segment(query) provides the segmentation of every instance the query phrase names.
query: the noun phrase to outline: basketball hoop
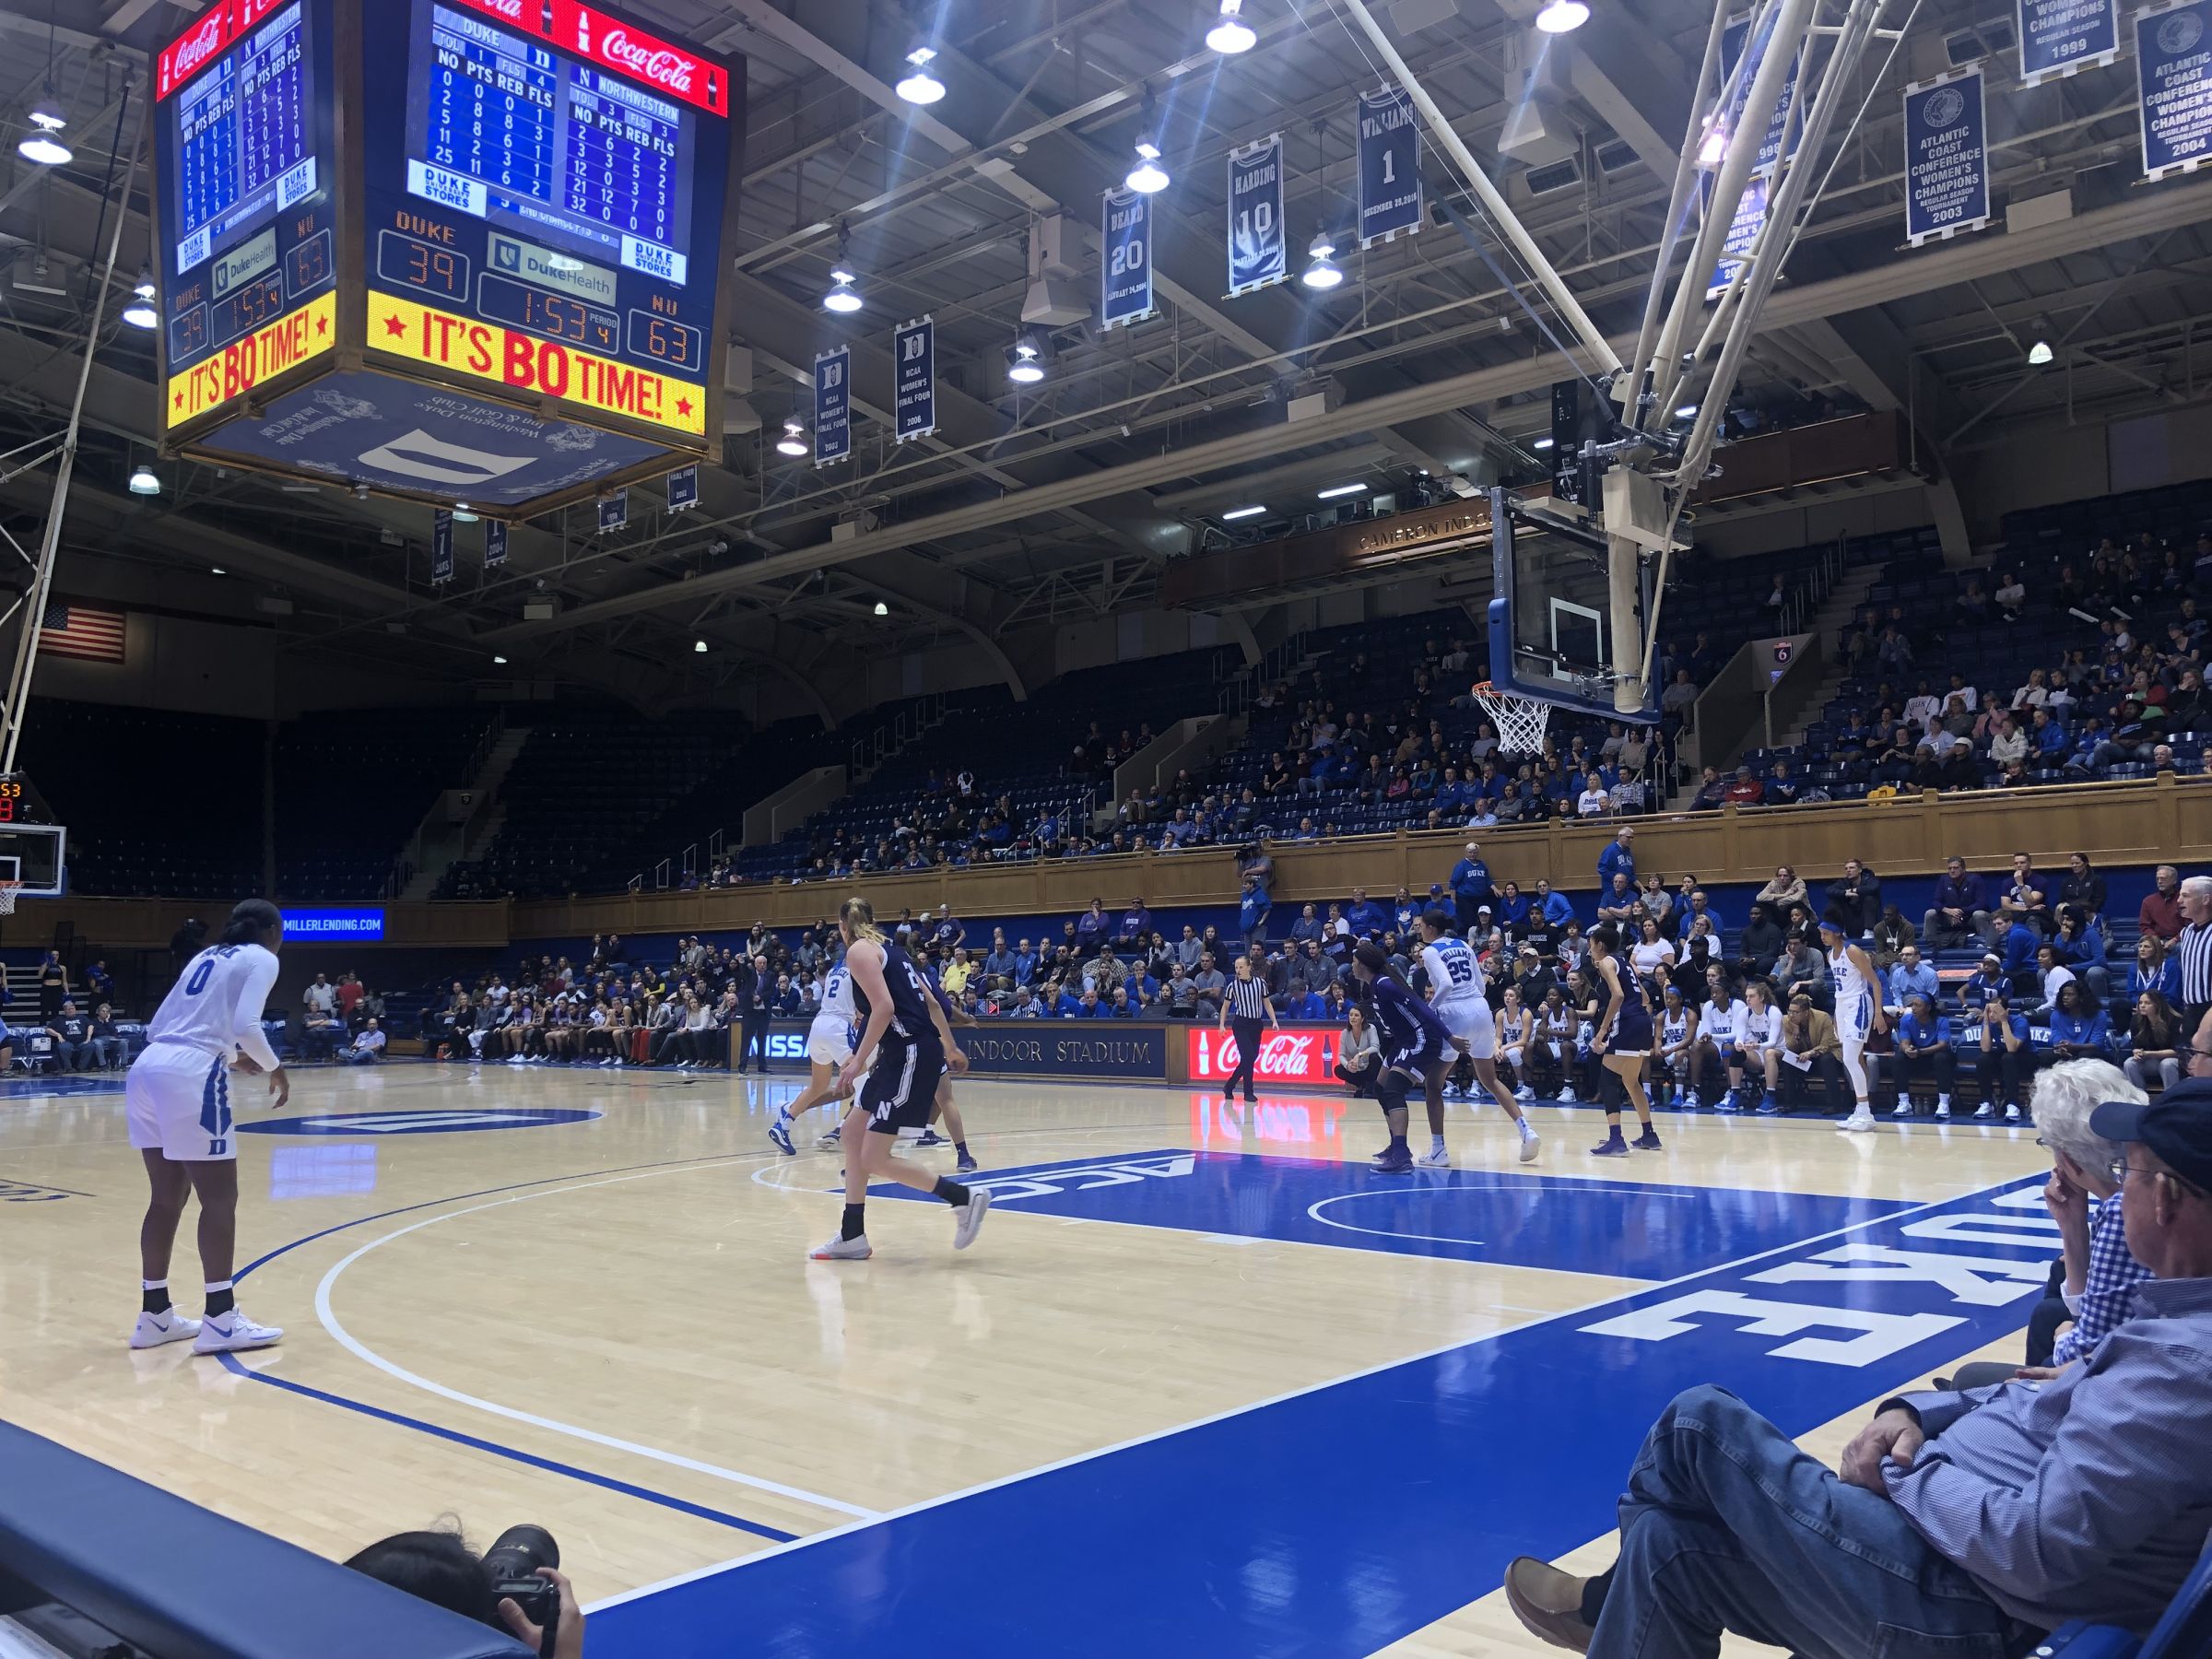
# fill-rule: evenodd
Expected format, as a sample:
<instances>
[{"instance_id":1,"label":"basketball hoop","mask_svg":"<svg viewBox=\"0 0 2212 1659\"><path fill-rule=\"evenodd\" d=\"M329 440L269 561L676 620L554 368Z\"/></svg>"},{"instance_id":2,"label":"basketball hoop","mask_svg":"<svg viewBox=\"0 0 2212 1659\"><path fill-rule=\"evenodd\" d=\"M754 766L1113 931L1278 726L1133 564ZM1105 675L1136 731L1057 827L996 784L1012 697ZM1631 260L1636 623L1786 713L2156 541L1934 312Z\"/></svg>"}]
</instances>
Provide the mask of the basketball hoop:
<instances>
[{"instance_id":1,"label":"basketball hoop","mask_svg":"<svg viewBox=\"0 0 2212 1659\"><path fill-rule=\"evenodd\" d=\"M23 884L20 880L0 879L0 916L10 915L15 912L17 898Z\"/></svg>"},{"instance_id":2,"label":"basketball hoop","mask_svg":"<svg viewBox=\"0 0 2212 1659\"><path fill-rule=\"evenodd\" d=\"M1472 695L1498 729L1500 750L1508 754L1540 755L1552 708L1551 703L1498 688L1491 681L1481 681L1472 686Z\"/></svg>"}]
</instances>

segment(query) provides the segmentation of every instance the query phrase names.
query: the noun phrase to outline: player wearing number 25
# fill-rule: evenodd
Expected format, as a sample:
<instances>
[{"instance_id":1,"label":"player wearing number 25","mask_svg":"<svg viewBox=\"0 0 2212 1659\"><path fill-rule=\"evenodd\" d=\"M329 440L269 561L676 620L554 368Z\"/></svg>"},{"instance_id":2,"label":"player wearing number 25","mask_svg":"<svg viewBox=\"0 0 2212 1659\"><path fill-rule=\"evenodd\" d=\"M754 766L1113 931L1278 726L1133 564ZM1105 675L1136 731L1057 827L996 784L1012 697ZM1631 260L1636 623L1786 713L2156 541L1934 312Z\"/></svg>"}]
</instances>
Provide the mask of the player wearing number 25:
<instances>
[{"instance_id":1,"label":"player wearing number 25","mask_svg":"<svg viewBox=\"0 0 2212 1659\"><path fill-rule=\"evenodd\" d=\"M142 1310L129 1341L134 1349L190 1339L200 1355L265 1347L281 1339L282 1329L257 1325L234 1306L232 1274L238 1188L229 1085L231 1068L266 1074L275 1110L288 1101L288 1080L262 1028L263 1013L277 975L284 924L279 911L265 900L247 900L234 907L218 943L194 955L147 1026L147 1046L133 1065L125 1083L129 1143L141 1153L150 1185L149 1205L141 1229ZM187 1319L172 1307L168 1288L169 1262L188 1193L197 1193L201 1212L197 1234L206 1297L205 1320Z\"/></svg>"},{"instance_id":2,"label":"player wearing number 25","mask_svg":"<svg viewBox=\"0 0 2212 1659\"><path fill-rule=\"evenodd\" d=\"M1805 1655L2012 1655L2030 1653L2041 1634L2076 1618L2147 1632L2190 1574L2212 1519L2212 1468L2203 1433L2212 1416L2212 1080L2188 1079L2156 1099L2106 1100L2089 1113L2090 1133L2112 1145L2127 1252L2156 1277L2136 1286L2137 1311L2069 1366L1968 1391L1922 1391L1886 1402L1830 1472L1734 1395L1707 1385L1677 1395L1647 1435L1619 1504L1621 1554L1614 1570L1585 1581L1524 1556L1507 1571L1507 1597L1524 1625L1549 1642L1596 1655L1669 1659L1719 1654L1724 1630Z\"/></svg>"}]
</instances>

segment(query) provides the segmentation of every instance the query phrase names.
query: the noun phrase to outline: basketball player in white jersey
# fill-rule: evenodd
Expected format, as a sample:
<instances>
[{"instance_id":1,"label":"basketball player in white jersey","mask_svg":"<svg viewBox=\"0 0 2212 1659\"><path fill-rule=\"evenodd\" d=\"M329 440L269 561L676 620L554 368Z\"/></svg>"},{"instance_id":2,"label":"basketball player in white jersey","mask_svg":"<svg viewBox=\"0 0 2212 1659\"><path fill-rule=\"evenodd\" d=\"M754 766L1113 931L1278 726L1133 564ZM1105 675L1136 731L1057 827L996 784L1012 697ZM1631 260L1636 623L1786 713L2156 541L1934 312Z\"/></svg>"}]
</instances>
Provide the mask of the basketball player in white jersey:
<instances>
[{"instance_id":1,"label":"basketball player in white jersey","mask_svg":"<svg viewBox=\"0 0 2212 1659\"><path fill-rule=\"evenodd\" d=\"M1653 1056L1653 1082L1663 1092L1671 1083L1679 1103L1686 1109L1695 1109L1697 1094L1691 1084L1692 1058L1700 1038L1698 1012L1685 1002L1678 987L1670 983L1666 988L1658 1018L1657 1045Z\"/></svg>"},{"instance_id":2,"label":"basketball player in white jersey","mask_svg":"<svg viewBox=\"0 0 2212 1659\"><path fill-rule=\"evenodd\" d=\"M849 970L841 959L826 970L821 981L819 1007L812 1021L806 1043L811 1070L810 1083L794 1101L780 1109L768 1132L772 1144L784 1155L796 1156L790 1131L796 1117L829 1100L849 1099L853 1089L839 1081L841 1068L853 1051L853 1029L856 1018ZM837 1145L839 1130L834 1126L817 1142L823 1147Z\"/></svg>"},{"instance_id":3,"label":"basketball player in white jersey","mask_svg":"<svg viewBox=\"0 0 2212 1659\"><path fill-rule=\"evenodd\" d=\"M1514 1124L1520 1137L1519 1161L1529 1162L1536 1159L1541 1144L1512 1093L1500 1084L1495 1063L1497 1041L1494 1017L1487 1000L1484 972L1478 958L1465 942L1451 934L1452 918L1439 909L1423 914L1418 924L1424 942L1420 956L1431 1004L1445 1025L1453 1046L1471 1058L1477 1079ZM1441 1135L1436 1135L1430 1153L1417 1161L1430 1167L1449 1165L1449 1156Z\"/></svg>"},{"instance_id":4,"label":"basketball player in white jersey","mask_svg":"<svg viewBox=\"0 0 2212 1659\"><path fill-rule=\"evenodd\" d=\"M1869 1035L1887 1030L1873 967L1865 950L1849 940L1847 930L1841 922L1826 918L1819 924L1835 991L1835 1022L1841 1046L1841 1059L1855 1094L1854 1110L1840 1127L1847 1132L1870 1132L1876 1125L1869 1105L1869 1087L1863 1054Z\"/></svg>"},{"instance_id":5,"label":"basketball player in white jersey","mask_svg":"<svg viewBox=\"0 0 2212 1659\"><path fill-rule=\"evenodd\" d=\"M264 1009L277 975L283 921L275 905L251 899L235 906L218 943L196 954L147 1027L147 1042L125 1078L129 1144L141 1151L152 1191L141 1230L142 1310L129 1341L137 1350L190 1339L197 1354L259 1348L280 1341L282 1329L256 1324L235 1307L232 1279L238 1183L229 1074L231 1067L266 1074L275 1111L288 1102L288 1080L261 1026ZM187 1193L196 1193L201 1206L196 1237L206 1297L205 1320L187 1319L173 1308L167 1286L170 1262Z\"/></svg>"}]
</instances>

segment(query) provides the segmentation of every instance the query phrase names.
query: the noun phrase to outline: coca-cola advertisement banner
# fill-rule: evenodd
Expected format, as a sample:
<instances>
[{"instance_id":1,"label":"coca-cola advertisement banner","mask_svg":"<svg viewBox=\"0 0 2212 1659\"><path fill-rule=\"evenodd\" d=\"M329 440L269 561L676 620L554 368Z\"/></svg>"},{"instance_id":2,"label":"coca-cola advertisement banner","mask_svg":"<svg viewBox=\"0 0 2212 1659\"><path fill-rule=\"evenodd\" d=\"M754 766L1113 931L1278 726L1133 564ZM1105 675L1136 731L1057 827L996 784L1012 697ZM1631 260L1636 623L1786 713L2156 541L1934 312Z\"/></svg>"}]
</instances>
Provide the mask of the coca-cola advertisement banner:
<instances>
[{"instance_id":1,"label":"coca-cola advertisement banner","mask_svg":"<svg viewBox=\"0 0 2212 1659\"><path fill-rule=\"evenodd\" d=\"M721 66L683 47L664 41L634 24L573 0L553 0L554 41L565 49L611 68L667 95L723 117L729 115L729 77Z\"/></svg>"},{"instance_id":2,"label":"coca-cola advertisement banner","mask_svg":"<svg viewBox=\"0 0 2212 1659\"><path fill-rule=\"evenodd\" d=\"M1271 1030L1265 1032L1254 1072L1260 1086L1344 1087L1335 1075L1343 1033L1339 1027ZM1237 1070L1241 1053L1234 1035L1207 1023L1185 1029L1187 1076L1192 1082L1226 1080Z\"/></svg>"}]
</instances>

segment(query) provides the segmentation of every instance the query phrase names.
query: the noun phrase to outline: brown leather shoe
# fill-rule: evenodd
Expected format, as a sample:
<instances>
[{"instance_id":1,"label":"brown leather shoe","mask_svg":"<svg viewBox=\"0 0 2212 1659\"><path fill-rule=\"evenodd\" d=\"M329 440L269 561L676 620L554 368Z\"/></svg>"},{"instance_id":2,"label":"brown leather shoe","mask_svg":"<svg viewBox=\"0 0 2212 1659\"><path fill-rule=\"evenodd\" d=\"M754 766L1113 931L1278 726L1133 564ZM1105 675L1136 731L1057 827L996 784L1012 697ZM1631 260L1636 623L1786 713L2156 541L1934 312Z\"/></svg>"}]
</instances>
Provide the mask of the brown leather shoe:
<instances>
[{"instance_id":1,"label":"brown leather shoe","mask_svg":"<svg viewBox=\"0 0 2212 1659\"><path fill-rule=\"evenodd\" d=\"M1582 1616L1583 1593L1589 1581L1565 1572L1535 1558L1523 1556L1512 1560L1502 1581L1511 1608L1524 1627L1550 1645L1580 1653L1588 1652L1595 1632Z\"/></svg>"}]
</instances>

